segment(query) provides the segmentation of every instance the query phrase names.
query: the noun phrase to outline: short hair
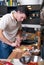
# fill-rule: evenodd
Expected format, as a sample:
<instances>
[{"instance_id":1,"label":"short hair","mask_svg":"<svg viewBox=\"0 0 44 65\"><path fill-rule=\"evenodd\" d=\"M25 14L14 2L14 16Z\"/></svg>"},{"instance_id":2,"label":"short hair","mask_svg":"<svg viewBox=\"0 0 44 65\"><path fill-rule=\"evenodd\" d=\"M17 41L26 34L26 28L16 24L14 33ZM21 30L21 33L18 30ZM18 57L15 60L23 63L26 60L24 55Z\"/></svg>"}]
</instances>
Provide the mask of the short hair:
<instances>
[{"instance_id":1,"label":"short hair","mask_svg":"<svg viewBox=\"0 0 44 65\"><path fill-rule=\"evenodd\" d=\"M26 14L27 18L29 15L29 10L26 5L19 5L21 6L17 6L17 11L19 11Z\"/></svg>"}]
</instances>

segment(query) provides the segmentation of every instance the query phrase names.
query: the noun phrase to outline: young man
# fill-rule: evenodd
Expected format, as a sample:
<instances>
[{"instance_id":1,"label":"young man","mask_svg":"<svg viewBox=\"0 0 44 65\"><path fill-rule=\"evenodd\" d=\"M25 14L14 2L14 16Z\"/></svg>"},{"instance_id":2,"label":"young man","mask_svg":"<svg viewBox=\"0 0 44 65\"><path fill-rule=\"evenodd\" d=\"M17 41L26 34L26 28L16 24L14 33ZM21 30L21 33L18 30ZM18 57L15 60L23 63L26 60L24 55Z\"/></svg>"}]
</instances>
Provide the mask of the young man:
<instances>
[{"instance_id":1,"label":"young man","mask_svg":"<svg viewBox=\"0 0 44 65\"><path fill-rule=\"evenodd\" d=\"M19 29L20 31L21 27L21 23L25 18L26 20L26 18L28 15L28 10L26 6L18 6L17 10L16 11L12 11L12 12L5 15L1 18L0 23L0 56L1 60L3 57L3 59L8 58L8 57L12 51L13 48L16 47L20 46L20 44L22 40L22 38L18 32Z\"/></svg>"}]
</instances>

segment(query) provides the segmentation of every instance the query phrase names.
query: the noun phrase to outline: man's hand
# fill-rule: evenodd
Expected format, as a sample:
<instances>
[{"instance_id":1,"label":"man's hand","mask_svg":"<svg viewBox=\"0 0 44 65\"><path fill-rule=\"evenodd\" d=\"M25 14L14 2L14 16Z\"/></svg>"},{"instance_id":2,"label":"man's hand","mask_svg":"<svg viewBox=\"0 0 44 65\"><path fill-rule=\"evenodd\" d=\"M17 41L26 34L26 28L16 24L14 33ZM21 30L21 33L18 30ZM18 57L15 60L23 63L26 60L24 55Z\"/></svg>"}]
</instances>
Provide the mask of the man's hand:
<instances>
[{"instance_id":1,"label":"man's hand","mask_svg":"<svg viewBox=\"0 0 44 65\"><path fill-rule=\"evenodd\" d=\"M22 40L22 37L18 36L20 35L17 35L15 43L12 43L11 46L15 47L19 47Z\"/></svg>"},{"instance_id":2,"label":"man's hand","mask_svg":"<svg viewBox=\"0 0 44 65\"><path fill-rule=\"evenodd\" d=\"M14 42L16 43L12 43L11 46L14 47L19 47L20 45L21 44L17 41Z\"/></svg>"}]
</instances>

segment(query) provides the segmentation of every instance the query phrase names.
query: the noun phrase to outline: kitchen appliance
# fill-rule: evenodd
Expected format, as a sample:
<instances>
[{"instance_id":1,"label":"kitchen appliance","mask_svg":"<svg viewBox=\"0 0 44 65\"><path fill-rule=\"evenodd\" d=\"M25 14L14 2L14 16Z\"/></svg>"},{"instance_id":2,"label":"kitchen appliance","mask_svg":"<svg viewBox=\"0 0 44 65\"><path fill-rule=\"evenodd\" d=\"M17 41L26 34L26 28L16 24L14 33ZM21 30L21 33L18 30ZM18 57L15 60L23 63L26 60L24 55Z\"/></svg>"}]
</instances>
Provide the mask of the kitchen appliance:
<instances>
[{"instance_id":1,"label":"kitchen appliance","mask_svg":"<svg viewBox=\"0 0 44 65\"><path fill-rule=\"evenodd\" d=\"M40 57L38 56L26 56L22 57L19 59L21 63L31 65L32 62L32 65L34 65L34 63L38 63L39 62L44 60ZM35 65L36 65L37 64L35 64Z\"/></svg>"}]
</instances>

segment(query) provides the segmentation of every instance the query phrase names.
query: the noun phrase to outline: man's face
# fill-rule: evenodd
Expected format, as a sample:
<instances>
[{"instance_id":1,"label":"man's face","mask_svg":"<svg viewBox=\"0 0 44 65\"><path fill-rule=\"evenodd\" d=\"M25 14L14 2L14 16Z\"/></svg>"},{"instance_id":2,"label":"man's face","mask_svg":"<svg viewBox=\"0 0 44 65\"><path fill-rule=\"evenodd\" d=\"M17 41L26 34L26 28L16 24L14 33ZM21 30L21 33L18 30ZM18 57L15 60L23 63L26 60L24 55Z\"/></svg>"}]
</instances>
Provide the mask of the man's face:
<instances>
[{"instance_id":1,"label":"man's face","mask_svg":"<svg viewBox=\"0 0 44 65\"><path fill-rule=\"evenodd\" d=\"M22 21L21 22L25 19L26 19L26 14L24 13L18 12L17 19L18 22Z\"/></svg>"}]
</instances>

